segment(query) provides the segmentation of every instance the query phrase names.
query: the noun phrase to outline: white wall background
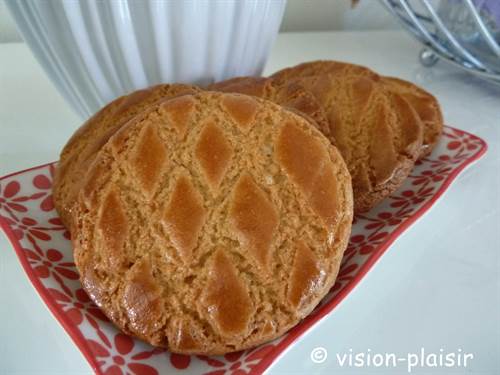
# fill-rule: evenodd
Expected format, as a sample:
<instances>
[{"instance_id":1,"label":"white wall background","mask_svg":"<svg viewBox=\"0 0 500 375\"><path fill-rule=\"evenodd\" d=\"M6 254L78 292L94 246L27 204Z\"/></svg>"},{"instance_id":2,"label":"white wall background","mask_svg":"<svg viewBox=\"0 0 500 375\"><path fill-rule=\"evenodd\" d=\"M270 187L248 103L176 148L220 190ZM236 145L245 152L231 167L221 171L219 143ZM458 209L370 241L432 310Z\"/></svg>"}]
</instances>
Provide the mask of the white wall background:
<instances>
[{"instance_id":1,"label":"white wall background","mask_svg":"<svg viewBox=\"0 0 500 375\"><path fill-rule=\"evenodd\" d=\"M288 0L288 2L283 22L281 27L282 31L307 31L330 30L357 30L378 29L397 28L398 26L392 18L386 11L378 0L360 0L357 6L352 9L351 0ZM4 0L0 0L0 43L21 41L21 37L17 32L15 25L5 5ZM51 1L49 0L33 0L36 1ZM116 0L106 0L109 1L118 1Z\"/></svg>"}]
</instances>

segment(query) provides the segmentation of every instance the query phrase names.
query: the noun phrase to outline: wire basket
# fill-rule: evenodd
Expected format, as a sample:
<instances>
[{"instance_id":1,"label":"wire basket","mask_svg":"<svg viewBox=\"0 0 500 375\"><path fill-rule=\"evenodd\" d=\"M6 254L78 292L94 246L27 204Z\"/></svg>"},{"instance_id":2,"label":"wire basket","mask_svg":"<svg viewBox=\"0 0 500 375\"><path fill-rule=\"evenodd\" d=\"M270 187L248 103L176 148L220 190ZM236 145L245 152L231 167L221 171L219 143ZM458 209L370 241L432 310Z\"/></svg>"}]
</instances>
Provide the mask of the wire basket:
<instances>
[{"instance_id":1,"label":"wire basket","mask_svg":"<svg viewBox=\"0 0 500 375\"><path fill-rule=\"evenodd\" d=\"M433 66L440 58L470 72L500 85L500 0L442 0L438 1L420 0L415 1L407 0L381 0L391 13L425 46L420 54L420 61L425 66Z\"/></svg>"}]
</instances>

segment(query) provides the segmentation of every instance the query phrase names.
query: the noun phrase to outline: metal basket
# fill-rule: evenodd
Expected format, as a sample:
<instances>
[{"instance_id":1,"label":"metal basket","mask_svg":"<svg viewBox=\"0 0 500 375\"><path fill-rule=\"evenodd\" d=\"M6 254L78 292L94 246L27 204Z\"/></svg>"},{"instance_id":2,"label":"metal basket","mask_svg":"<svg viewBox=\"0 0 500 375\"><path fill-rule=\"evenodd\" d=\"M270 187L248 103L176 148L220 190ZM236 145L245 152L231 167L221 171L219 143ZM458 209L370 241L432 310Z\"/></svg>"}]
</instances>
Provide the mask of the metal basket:
<instances>
[{"instance_id":1,"label":"metal basket","mask_svg":"<svg viewBox=\"0 0 500 375\"><path fill-rule=\"evenodd\" d=\"M420 54L420 61L425 66L433 66L440 58L470 72L500 85L500 0L443 0L439 1L419 0L415 1L407 0L381 0L390 12L425 46Z\"/></svg>"}]
</instances>

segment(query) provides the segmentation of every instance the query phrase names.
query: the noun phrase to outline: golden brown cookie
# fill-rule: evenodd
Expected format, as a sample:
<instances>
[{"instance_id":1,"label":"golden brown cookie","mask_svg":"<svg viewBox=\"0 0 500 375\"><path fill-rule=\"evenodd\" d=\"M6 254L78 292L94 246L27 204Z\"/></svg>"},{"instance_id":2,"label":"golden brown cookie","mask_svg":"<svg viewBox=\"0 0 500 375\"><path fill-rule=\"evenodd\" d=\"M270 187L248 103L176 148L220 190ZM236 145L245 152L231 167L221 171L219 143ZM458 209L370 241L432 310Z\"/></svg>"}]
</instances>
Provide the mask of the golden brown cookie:
<instances>
[{"instance_id":1,"label":"golden brown cookie","mask_svg":"<svg viewBox=\"0 0 500 375\"><path fill-rule=\"evenodd\" d=\"M381 78L378 74L366 67L354 64L344 62L329 60L316 60L318 61L305 62L292 67L285 68L274 73L271 77L281 82L286 81L292 81L297 78L322 75L327 74L337 74L341 76L351 75L368 77L375 81L379 81Z\"/></svg>"},{"instance_id":2,"label":"golden brown cookie","mask_svg":"<svg viewBox=\"0 0 500 375\"><path fill-rule=\"evenodd\" d=\"M297 82L280 82L271 78L255 77L237 77L231 79L215 83L207 87L207 90L219 91L230 93L239 93L258 97L269 100L275 103L297 111L313 120L318 129L326 135L329 135L329 128L325 113L314 96L306 90Z\"/></svg>"},{"instance_id":3,"label":"golden brown cookie","mask_svg":"<svg viewBox=\"0 0 500 375\"><path fill-rule=\"evenodd\" d=\"M161 103L120 129L99 152L89 169L78 198L73 241L76 262L84 288L96 304L124 331L157 346L162 346L179 353L219 354L252 347L280 336L310 313L333 285L350 232L352 217L352 191L349 174L341 156L323 135L302 117L268 101L244 95L204 92L196 95L187 95Z\"/></svg>"},{"instance_id":4,"label":"golden brown cookie","mask_svg":"<svg viewBox=\"0 0 500 375\"><path fill-rule=\"evenodd\" d=\"M120 97L107 105L92 117L76 131L62 150L54 179L53 195L55 206L64 224L69 228L71 227L71 212L82 181L82 177L98 151L116 131L128 121L149 106L161 100L199 91L195 86L181 84L163 84L136 91L128 95Z\"/></svg>"},{"instance_id":5,"label":"golden brown cookie","mask_svg":"<svg viewBox=\"0 0 500 375\"><path fill-rule=\"evenodd\" d=\"M378 82L366 76L322 75L300 78L300 83L315 95L325 109L329 121L331 135L345 160L351 174L354 193L354 212L367 211L398 188L408 175L419 155L422 143L422 124L414 110L402 96L387 90Z\"/></svg>"},{"instance_id":6,"label":"golden brown cookie","mask_svg":"<svg viewBox=\"0 0 500 375\"><path fill-rule=\"evenodd\" d=\"M443 116L438 101L433 95L416 85L408 81L393 77L382 77L382 83L392 90L398 93L409 102L411 106L415 109L421 120L424 127L422 148L419 157L420 158L424 157L430 154L438 142L442 132L443 126Z\"/></svg>"},{"instance_id":7,"label":"golden brown cookie","mask_svg":"<svg viewBox=\"0 0 500 375\"><path fill-rule=\"evenodd\" d=\"M401 79L390 77L382 77L368 68L358 65L336 61L324 60L326 61L316 61L303 63L293 67L283 69L275 73L271 76L281 82L300 81L300 78L325 74L333 74L341 76L358 76L367 77L377 82L381 82L389 91L393 91L402 96L413 107L420 118L424 127L422 147L420 151L419 158L425 157L432 152L432 150L437 143L442 132L443 124L443 119L439 105L435 97L431 94L410 82Z\"/></svg>"}]
</instances>

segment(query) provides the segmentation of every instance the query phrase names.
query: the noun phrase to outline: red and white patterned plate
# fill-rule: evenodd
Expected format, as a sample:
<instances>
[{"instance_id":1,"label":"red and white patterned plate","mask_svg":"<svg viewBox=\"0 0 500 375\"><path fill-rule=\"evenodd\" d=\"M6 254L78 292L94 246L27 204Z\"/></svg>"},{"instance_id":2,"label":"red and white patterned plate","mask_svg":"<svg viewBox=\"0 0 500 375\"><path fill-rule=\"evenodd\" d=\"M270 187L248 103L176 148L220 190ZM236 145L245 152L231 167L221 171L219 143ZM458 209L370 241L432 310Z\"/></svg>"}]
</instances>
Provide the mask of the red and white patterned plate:
<instances>
[{"instance_id":1,"label":"red and white patterned plate","mask_svg":"<svg viewBox=\"0 0 500 375\"><path fill-rule=\"evenodd\" d=\"M473 135L447 126L440 143L432 155L417 164L411 175L399 190L373 210L355 218L350 241L335 285L314 312L281 338L257 348L215 357L179 355L155 348L123 334L115 328L89 299L81 287L73 260L69 234L62 224L54 208L51 193L54 163L15 173L0 179L0 224L10 240L27 275L46 304L80 349L94 370L100 375L123 374L163 374L181 372L187 374L260 374L293 342L326 315L350 292L397 237L431 207L463 169L485 153L487 146L483 140Z\"/></svg>"}]
</instances>

